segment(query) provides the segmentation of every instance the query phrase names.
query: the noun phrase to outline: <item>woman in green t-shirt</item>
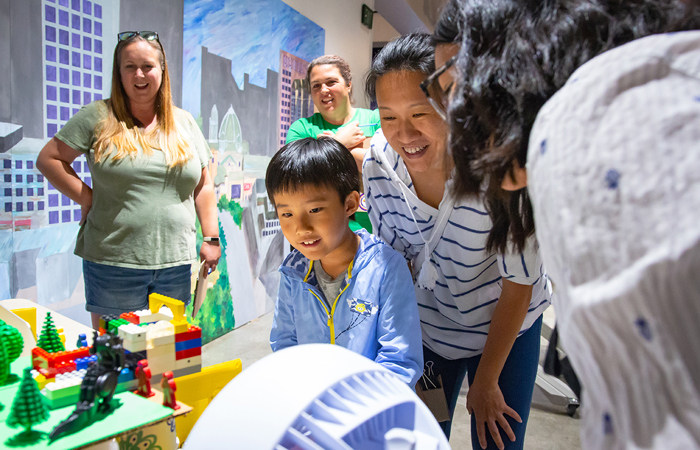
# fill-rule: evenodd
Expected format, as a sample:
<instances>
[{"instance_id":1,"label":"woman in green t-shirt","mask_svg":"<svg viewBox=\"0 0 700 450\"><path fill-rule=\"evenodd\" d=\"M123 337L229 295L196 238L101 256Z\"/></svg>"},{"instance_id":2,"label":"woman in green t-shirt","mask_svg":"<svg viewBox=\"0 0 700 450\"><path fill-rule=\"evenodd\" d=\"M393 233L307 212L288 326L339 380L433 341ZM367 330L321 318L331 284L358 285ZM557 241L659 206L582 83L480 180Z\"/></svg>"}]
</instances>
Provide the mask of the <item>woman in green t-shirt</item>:
<instances>
[{"instance_id":1,"label":"woman in green t-shirt","mask_svg":"<svg viewBox=\"0 0 700 450\"><path fill-rule=\"evenodd\" d=\"M300 139L309 137L316 138L323 134L333 137L351 151L361 172L363 157L369 145L369 140L380 126L378 111L352 107L352 75L349 66L346 61L336 55L325 55L313 60L308 67L306 80L315 108L319 111L310 117L297 120L289 128L286 139L287 143Z\"/></svg>"},{"instance_id":2,"label":"woman in green t-shirt","mask_svg":"<svg viewBox=\"0 0 700 450\"><path fill-rule=\"evenodd\" d=\"M37 167L57 190L81 206L82 217L74 253L82 258L87 310L91 312L93 327L97 329L101 314L115 314L148 308L148 294L155 292L187 302L191 299L191 264L197 260L195 214L199 218L204 238L199 254L208 271L215 268L221 253L218 243L219 231L214 186L207 167L212 154L207 143L191 115L173 105L165 53L155 31L120 32L114 54L111 97L85 106L45 145L37 159ZM86 185L71 168L71 163L83 153L86 157L91 175L91 186Z\"/></svg>"},{"instance_id":3,"label":"woman in green t-shirt","mask_svg":"<svg viewBox=\"0 0 700 450\"><path fill-rule=\"evenodd\" d=\"M297 120L289 128L286 139L287 143L309 137L316 138L323 135L331 136L350 150L361 174L364 155L369 147L370 139L380 127L379 111L353 107L352 86L352 74L346 61L336 55L325 55L313 60L307 68L307 76L305 80L317 112L310 117ZM360 209L355 214L349 225L354 230L364 227L371 232L371 224L364 206L364 196L362 196Z\"/></svg>"}]
</instances>

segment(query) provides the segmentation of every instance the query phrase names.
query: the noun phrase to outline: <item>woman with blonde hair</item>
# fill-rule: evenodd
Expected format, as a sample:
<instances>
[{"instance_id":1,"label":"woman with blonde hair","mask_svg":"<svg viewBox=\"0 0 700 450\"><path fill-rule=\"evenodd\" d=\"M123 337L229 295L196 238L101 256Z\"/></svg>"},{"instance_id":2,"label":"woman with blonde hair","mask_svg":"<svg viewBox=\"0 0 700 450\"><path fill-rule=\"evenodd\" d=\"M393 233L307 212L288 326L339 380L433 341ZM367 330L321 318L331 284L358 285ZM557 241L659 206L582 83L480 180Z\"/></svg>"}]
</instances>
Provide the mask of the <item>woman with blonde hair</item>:
<instances>
[{"instance_id":1,"label":"woman with blonde hair","mask_svg":"<svg viewBox=\"0 0 700 450\"><path fill-rule=\"evenodd\" d=\"M199 219L204 239L199 255L209 271L215 268L221 253L218 243L219 232L214 187L207 167L211 152L198 126L190 114L173 105L165 52L155 31L131 31L119 33L114 54L111 97L85 106L45 145L37 159L37 166L54 187L81 206L82 217L74 254L82 257L87 311L91 311L93 327L97 327L101 314L115 314L147 308L149 293L156 292L188 303L191 297L191 264L196 261L195 212ZM84 153L91 172L92 186L86 185L72 169L71 162Z\"/></svg>"}]
</instances>

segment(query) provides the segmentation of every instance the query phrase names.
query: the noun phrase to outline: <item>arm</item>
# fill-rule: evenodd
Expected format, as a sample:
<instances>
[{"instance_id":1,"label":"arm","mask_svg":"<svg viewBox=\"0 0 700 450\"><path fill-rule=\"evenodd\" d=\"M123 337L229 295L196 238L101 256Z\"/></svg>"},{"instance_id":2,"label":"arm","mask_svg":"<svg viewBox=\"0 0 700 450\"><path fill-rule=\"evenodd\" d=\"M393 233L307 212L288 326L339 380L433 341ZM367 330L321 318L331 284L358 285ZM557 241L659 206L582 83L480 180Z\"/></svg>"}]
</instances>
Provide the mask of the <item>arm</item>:
<instances>
[{"instance_id":1,"label":"arm","mask_svg":"<svg viewBox=\"0 0 700 450\"><path fill-rule=\"evenodd\" d=\"M504 365L526 316L530 303L532 292L532 286L519 284L503 279L503 287L493 315L484 349L472 384L467 397L467 408L471 414L475 414L478 438L482 448L486 448L485 422L499 448L503 447L496 422L500 425L512 441L516 439L503 414L507 414L516 420L521 421L519 415L505 403L503 396L498 385L498 380Z\"/></svg>"},{"instance_id":2,"label":"arm","mask_svg":"<svg viewBox=\"0 0 700 450\"><path fill-rule=\"evenodd\" d=\"M81 180L71 166L71 163L78 157L82 155L82 153L72 148L58 139L54 137L44 146L37 158L36 163L37 168L57 190L81 205L82 215L80 224L83 224L92 205L92 189Z\"/></svg>"},{"instance_id":3,"label":"arm","mask_svg":"<svg viewBox=\"0 0 700 450\"><path fill-rule=\"evenodd\" d=\"M218 218L215 192L213 182L206 166L202 170L200 181L194 192L195 209L202 229L202 233L204 237L218 237L219 233ZM207 274L215 269L221 254L219 243L203 242L200 251L200 258L204 262L206 269L205 274Z\"/></svg>"},{"instance_id":4,"label":"arm","mask_svg":"<svg viewBox=\"0 0 700 450\"><path fill-rule=\"evenodd\" d=\"M270 344L273 352L298 344L294 316L294 310L291 301L292 296L290 283L286 276L282 275L280 281L280 286L278 292L270 337Z\"/></svg>"},{"instance_id":5,"label":"arm","mask_svg":"<svg viewBox=\"0 0 700 450\"><path fill-rule=\"evenodd\" d=\"M399 253L391 251L391 257L385 261L385 276L380 285L377 330L378 341L380 346L375 361L396 374L412 388L423 373L423 354L422 339L417 302L410 272Z\"/></svg>"}]
</instances>

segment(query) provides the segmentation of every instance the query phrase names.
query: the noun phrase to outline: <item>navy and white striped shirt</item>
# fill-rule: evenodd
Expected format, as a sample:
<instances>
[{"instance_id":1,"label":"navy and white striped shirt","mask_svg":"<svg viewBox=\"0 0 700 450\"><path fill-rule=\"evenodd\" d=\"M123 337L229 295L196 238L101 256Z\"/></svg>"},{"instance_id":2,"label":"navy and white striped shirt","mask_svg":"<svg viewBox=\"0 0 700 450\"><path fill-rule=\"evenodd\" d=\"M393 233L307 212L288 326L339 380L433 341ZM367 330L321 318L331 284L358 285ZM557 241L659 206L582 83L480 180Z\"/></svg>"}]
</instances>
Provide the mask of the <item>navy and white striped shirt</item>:
<instances>
[{"instance_id":1,"label":"navy and white striped shirt","mask_svg":"<svg viewBox=\"0 0 700 450\"><path fill-rule=\"evenodd\" d=\"M485 251L486 242L492 223L483 203L476 199L466 198L456 200L441 238L430 258L439 275L433 291L416 288L424 345L447 359L471 357L482 353L495 307L501 293L502 277L519 284L534 285L530 307L519 334L524 333L550 304L551 288L538 254L534 237L524 253L495 254ZM390 146L380 130L375 135L363 164L363 177L366 201L374 232L410 261L417 256L425 244L418 229L427 241L436 222L439 211L418 199L409 174L401 158ZM394 172L405 185L403 190L391 178ZM382 164L377 152L383 152L391 167ZM447 183L445 193L449 191L451 180ZM414 220L409 209L409 204L413 211Z\"/></svg>"}]
</instances>

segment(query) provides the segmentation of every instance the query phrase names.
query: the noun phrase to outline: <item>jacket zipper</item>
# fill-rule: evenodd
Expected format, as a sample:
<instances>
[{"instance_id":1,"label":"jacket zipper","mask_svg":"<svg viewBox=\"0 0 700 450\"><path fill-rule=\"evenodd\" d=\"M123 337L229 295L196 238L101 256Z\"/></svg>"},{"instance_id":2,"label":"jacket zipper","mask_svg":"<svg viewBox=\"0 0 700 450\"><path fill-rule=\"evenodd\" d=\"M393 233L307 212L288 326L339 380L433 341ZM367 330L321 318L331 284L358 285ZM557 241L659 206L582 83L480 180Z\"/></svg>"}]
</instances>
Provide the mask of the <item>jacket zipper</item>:
<instances>
[{"instance_id":1,"label":"jacket zipper","mask_svg":"<svg viewBox=\"0 0 700 450\"><path fill-rule=\"evenodd\" d=\"M350 264L348 268L348 280L345 287L340 291L333 304L330 313L326 304L312 289L308 289L311 294L318 299L327 315L327 326L329 327L330 335L330 343L335 346L335 332L333 318L336 307L340 298L350 284L351 276L352 278L351 271L354 263L354 259ZM306 282L312 270L314 261L311 261L309 269L303 281Z\"/></svg>"}]
</instances>

